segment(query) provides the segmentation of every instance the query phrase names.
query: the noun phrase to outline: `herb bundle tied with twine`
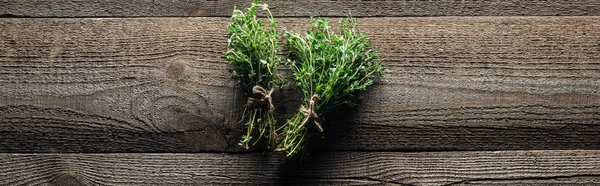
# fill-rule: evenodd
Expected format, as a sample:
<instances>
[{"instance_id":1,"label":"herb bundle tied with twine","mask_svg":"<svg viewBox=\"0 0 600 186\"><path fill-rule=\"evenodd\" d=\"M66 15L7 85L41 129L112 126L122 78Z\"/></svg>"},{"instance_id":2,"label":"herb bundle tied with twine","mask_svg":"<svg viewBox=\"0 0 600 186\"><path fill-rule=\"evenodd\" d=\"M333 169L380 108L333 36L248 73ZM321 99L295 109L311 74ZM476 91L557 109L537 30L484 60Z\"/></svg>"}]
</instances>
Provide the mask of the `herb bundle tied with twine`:
<instances>
[{"instance_id":1,"label":"herb bundle tied with twine","mask_svg":"<svg viewBox=\"0 0 600 186\"><path fill-rule=\"evenodd\" d=\"M287 32L284 33L287 48L288 64L291 68L296 88L301 92L303 99L299 110L285 125L281 133L283 139L279 144L277 150L285 152L286 157L297 157L302 154L307 155L307 149L311 137L323 132L323 124L328 115L334 112L342 106L356 107L361 101L361 94L369 85L373 84L374 75L380 75L385 69L377 59L377 54L369 49L370 43L364 34L355 30L358 21L349 14L349 18L340 20L340 27L341 31L338 35L330 30L330 23L324 18L312 18L310 29L304 36Z\"/></svg>"},{"instance_id":2,"label":"herb bundle tied with twine","mask_svg":"<svg viewBox=\"0 0 600 186\"><path fill-rule=\"evenodd\" d=\"M354 108L362 101L362 93L368 86L373 84L374 75L380 75L385 69L377 59L377 54L369 49L370 43L365 35L355 29L358 21L349 14L349 18L340 20L340 34L335 33L330 30L330 23L324 18L311 18L310 30L304 35L284 32L287 50L287 64L291 69L297 90L301 92L302 102L297 113L282 126L278 128L273 113L273 104L270 96L276 84L283 83L277 78L276 69L282 60L277 55L280 50L277 44L279 34L276 29L277 23L274 19L266 4L260 4L255 0L253 4L243 12L234 8L232 22L227 28L227 32L230 36L228 43L228 50L225 54L227 61L234 67L229 70L236 83L241 87L248 99L240 122L246 126L246 133L242 138L240 144L248 149L263 141L265 146L270 150L283 151L288 158L303 157L299 155L308 155L308 146L312 136L319 135L323 132L323 125L328 115L336 111L344 105ZM267 25L264 26L255 14L259 7L267 13Z\"/></svg>"},{"instance_id":3,"label":"herb bundle tied with twine","mask_svg":"<svg viewBox=\"0 0 600 186\"><path fill-rule=\"evenodd\" d=\"M277 78L276 69L282 60L277 55L280 50L277 41L279 37L279 33L276 28L277 24L268 8L266 4L260 4L255 0L254 3L243 12L234 8L233 14L231 18L231 22L227 28L227 32L230 36L227 43L228 49L225 53L226 59L233 67L229 69L233 79L241 88L244 93L247 97L247 102L244 106L244 110L240 123L246 126L246 132L239 143L247 149L252 147L262 142L268 147L275 147L272 145L277 144L276 121L273 115L274 107L270 96L278 82ZM268 13L267 24L264 26L262 21L258 19L256 15L257 7Z\"/></svg>"}]
</instances>

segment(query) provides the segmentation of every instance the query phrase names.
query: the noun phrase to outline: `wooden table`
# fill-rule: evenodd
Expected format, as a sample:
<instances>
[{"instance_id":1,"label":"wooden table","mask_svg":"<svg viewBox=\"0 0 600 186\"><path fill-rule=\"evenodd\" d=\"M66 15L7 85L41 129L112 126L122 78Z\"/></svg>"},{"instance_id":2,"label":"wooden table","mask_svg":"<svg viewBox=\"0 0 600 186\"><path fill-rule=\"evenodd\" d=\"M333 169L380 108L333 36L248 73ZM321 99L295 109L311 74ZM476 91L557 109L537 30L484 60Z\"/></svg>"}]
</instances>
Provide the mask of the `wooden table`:
<instances>
[{"instance_id":1,"label":"wooden table","mask_svg":"<svg viewBox=\"0 0 600 186\"><path fill-rule=\"evenodd\" d=\"M281 153L265 153L245 150L237 145L243 129L237 122L240 116L243 96L230 77L223 55L227 38L225 31L234 3L243 8L248 4L237 1L198 1L92 0L22 1L0 0L0 21L0 185L194 185L217 184L328 184L441 185L464 184L488 185L539 184L600 185L600 0L497 1L483 0L461 1L440 0L422 1L266 1L282 27L289 31L300 32L306 29L310 16L324 16L335 22L349 11L361 19L358 29L368 35L387 70L367 92L361 108L343 121L332 122L325 126L325 139L316 140L310 159L302 164L286 161ZM299 94L289 87L273 93L279 121L290 117L299 107ZM281 70L288 75L290 70L282 65Z\"/></svg>"}]
</instances>

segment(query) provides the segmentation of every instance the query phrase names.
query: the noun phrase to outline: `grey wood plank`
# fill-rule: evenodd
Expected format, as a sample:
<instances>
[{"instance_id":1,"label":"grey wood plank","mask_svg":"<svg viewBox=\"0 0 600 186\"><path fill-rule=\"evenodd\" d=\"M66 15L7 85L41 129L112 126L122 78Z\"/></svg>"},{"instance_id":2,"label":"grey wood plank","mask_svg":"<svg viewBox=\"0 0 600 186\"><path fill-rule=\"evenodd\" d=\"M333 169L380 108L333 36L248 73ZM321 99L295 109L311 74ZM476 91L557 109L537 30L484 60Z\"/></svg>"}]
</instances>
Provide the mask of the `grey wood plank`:
<instances>
[{"instance_id":1,"label":"grey wood plank","mask_svg":"<svg viewBox=\"0 0 600 186\"><path fill-rule=\"evenodd\" d=\"M436 18L363 18L358 28L371 37L373 49L379 52L382 61L388 69L365 96L365 100L358 112L344 121L333 120L325 126L325 140L317 139L316 147L331 150L374 150L378 151L562 149L600 149L600 93L600 32L600 17L440 17ZM244 96L238 92L226 69L228 65L221 54L225 49L227 18L205 18L73 19L8 19L0 20L0 66L0 152L170 152L239 151L237 144L241 131L237 121ZM276 111L280 121L284 121L299 108L298 95L292 88L275 92ZM306 18L280 18L281 26L291 31L302 31L308 22ZM281 71L290 72L283 66Z\"/></svg>"},{"instance_id":2,"label":"grey wood plank","mask_svg":"<svg viewBox=\"0 0 600 186\"><path fill-rule=\"evenodd\" d=\"M600 15L600 2L596 0L581 0L573 1L551 0L542 1L532 0L505 0L501 1L483 0L456 1L450 0L434 0L422 1L418 0L384 1L350 0L346 1L324 0L292 1L281 1L267 0L260 3L267 3L276 17L344 16L350 11L356 16L364 17L435 16L596 16ZM234 5L245 7L252 1L223 0L225 1L201 0L197 1L181 0L158 1L140 0L89 0L85 1L75 0L41 0L27 1L1 0L0 5L0 15L23 17L168 17L195 16L226 17L230 16Z\"/></svg>"},{"instance_id":3,"label":"grey wood plank","mask_svg":"<svg viewBox=\"0 0 600 186\"><path fill-rule=\"evenodd\" d=\"M248 184L255 185L285 184L290 185L371 185L375 184L394 185L405 185L522 184L600 184L600 151L477 151L475 152L422 152L414 153L392 152L346 152L315 154L312 159L302 164L285 162L282 154L275 153L225 154L210 153L190 154L171 154L167 153L155 154L140 153L98 154L0 154L0 167L3 172L0 176L0 183L7 185L162 185Z\"/></svg>"}]
</instances>

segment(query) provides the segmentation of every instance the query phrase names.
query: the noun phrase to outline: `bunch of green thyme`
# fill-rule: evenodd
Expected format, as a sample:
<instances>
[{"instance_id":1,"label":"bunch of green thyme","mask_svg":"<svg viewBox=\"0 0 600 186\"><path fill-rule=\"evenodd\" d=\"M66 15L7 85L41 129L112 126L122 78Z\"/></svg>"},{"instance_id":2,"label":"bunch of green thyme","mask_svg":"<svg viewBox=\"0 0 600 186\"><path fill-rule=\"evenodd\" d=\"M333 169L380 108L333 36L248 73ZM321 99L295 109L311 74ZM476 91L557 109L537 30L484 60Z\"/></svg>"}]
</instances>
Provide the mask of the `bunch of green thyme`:
<instances>
[{"instance_id":1,"label":"bunch of green thyme","mask_svg":"<svg viewBox=\"0 0 600 186\"><path fill-rule=\"evenodd\" d=\"M271 100L271 95L276 83L276 69L282 60L276 55L280 50L277 44L279 34L276 28L277 24L268 8L266 4L258 4L258 0L255 0L253 4L243 12L235 8L231 18L232 22L227 28L227 32L230 36L228 43L228 49L225 53L226 59L234 67L228 70L235 81L242 89L244 93L248 98L248 102L244 106L244 111L240 122L246 126L247 132L242 138L240 144L247 149L264 140L268 144L276 144L276 121L273 115L273 106ZM255 14L259 7L268 13L267 26L262 23Z\"/></svg>"},{"instance_id":2,"label":"bunch of green thyme","mask_svg":"<svg viewBox=\"0 0 600 186\"><path fill-rule=\"evenodd\" d=\"M349 14L348 19L340 19L341 33L337 34L330 31L329 21L322 18L312 18L311 29L303 36L286 32L284 34L288 50L287 54L289 59L287 64L292 68L294 83L303 96L303 103L298 113L286 123L283 129L283 139L278 146L278 150L285 152L287 157L295 157L306 152L311 136L323 131L322 126L324 119L342 105L347 105L354 108L361 102L361 94L369 85L373 84L373 75L380 75L385 68L377 60L377 54L369 49L370 43L364 34L355 30L358 21Z\"/></svg>"}]
</instances>

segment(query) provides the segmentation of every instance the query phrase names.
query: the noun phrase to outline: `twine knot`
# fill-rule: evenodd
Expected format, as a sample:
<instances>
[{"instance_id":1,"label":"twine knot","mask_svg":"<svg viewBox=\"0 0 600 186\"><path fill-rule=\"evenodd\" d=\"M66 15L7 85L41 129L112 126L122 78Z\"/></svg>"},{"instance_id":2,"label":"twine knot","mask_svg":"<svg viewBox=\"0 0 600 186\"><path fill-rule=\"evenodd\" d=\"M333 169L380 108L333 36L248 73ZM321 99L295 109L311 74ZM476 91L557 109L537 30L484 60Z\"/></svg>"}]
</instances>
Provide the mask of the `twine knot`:
<instances>
[{"instance_id":1,"label":"twine knot","mask_svg":"<svg viewBox=\"0 0 600 186\"><path fill-rule=\"evenodd\" d=\"M304 107L304 105L303 104L300 108L300 112L302 112L306 117L299 127L301 127L308 123L311 119L319 131L319 132L323 132L323 129L321 124L321 120L315 111L315 106L316 102L320 99L319 98L316 94L312 96L309 102L309 108Z\"/></svg>"},{"instance_id":2,"label":"twine knot","mask_svg":"<svg viewBox=\"0 0 600 186\"><path fill-rule=\"evenodd\" d=\"M266 103L268 104L269 112L273 112L274 108L271 97L271 95L274 90L273 86L270 91L267 91L262 87L258 85L257 85L253 87L253 93L261 96L261 98L257 99L252 97L248 97L248 99L247 103L250 104L255 104L255 103L258 99L258 102L262 103Z\"/></svg>"}]
</instances>

